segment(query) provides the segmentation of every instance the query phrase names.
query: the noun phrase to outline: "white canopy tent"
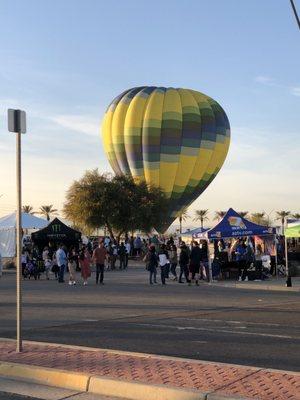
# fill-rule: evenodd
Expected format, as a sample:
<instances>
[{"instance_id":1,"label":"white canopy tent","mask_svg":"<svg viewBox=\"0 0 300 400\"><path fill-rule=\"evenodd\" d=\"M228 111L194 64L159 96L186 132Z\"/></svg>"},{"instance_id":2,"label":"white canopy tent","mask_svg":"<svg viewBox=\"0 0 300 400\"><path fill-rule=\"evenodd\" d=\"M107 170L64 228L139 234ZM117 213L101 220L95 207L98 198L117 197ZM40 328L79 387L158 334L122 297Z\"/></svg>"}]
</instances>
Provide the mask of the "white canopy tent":
<instances>
[{"instance_id":1,"label":"white canopy tent","mask_svg":"<svg viewBox=\"0 0 300 400\"><path fill-rule=\"evenodd\" d=\"M15 212L0 218L0 253L2 257L14 257L16 250L16 214ZM41 229L47 226L49 222L43 218L39 218L33 215L25 213L22 213L22 229Z\"/></svg>"}]
</instances>

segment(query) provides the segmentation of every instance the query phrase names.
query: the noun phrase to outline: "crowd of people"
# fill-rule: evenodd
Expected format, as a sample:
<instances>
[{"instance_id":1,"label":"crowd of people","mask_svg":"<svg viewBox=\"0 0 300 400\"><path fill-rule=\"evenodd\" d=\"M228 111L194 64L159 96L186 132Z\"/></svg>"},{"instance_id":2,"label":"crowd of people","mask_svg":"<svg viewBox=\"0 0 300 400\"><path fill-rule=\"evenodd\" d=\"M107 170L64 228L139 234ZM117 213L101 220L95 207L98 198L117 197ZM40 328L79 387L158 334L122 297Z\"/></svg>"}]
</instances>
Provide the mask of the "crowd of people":
<instances>
[{"instance_id":1,"label":"crowd of people","mask_svg":"<svg viewBox=\"0 0 300 400\"><path fill-rule=\"evenodd\" d=\"M250 265L255 266L256 276L259 280L267 277L262 262L263 252L260 245L255 246L253 239L236 239L232 241L214 240L214 259L210 271L208 260L208 244L206 240L193 240L188 245L179 239L152 237L153 238L129 237L125 236L124 240L118 243L115 239L107 237L90 239L88 243L71 246L50 244L41 249L37 246L24 247L22 253L22 274L24 279L39 279L44 272L46 280L55 279L60 283L65 282L65 273L68 272L68 285L75 285L79 282L78 278L80 274L83 285L87 285L88 281L92 274L92 269L95 270L95 278L96 284L104 284L104 275L106 270L127 270L129 260L136 259L144 261L146 269L149 273L149 285L158 284L157 275L160 275L160 283L165 286L168 279L183 283L199 285L199 280L208 280L219 273L216 267L221 260L234 261L238 269L238 280L248 280L248 272Z\"/></svg>"},{"instance_id":2,"label":"crowd of people","mask_svg":"<svg viewBox=\"0 0 300 400\"><path fill-rule=\"evenodd\" d=\"M118 269L127 269L128 265L128 260L131 253L131 249L129 242L117 244L117 242L108 238L102 238L96 242L89 241L87 245L81 244L78 246L72 246L68 247L62 243L57 246L53 245L45 246L42 251L36 246L29 248L23 248L21 257L22 267L22 274L24 279L40 279L42 273L45 273L46 280L49 280L52 273L59 283L65 282L65 274L68 270L69 276L69 285L76 285L77 281L76 276L79 270L83 281L83 285L87 285L88 279L91 275L92 271L91 266L94 265L96 273L96 283L104 284L104 271L109 269L113 270Z\"/></svg>"},{"instance_id":3,"label":"crowd of people","mask_svg":"<svg viewBox=\"0 0 300 400\"><path fill-rule=\"evenodd\" d=\"M161 285L166 285L166 279L169 279L171 274L172 279L181 283L187 282L190 286L193 282L197 285L199 285L199 279L207 279L208 275L208 258L207 245L206 241L198 242L193 240L191 247L188 246L183 242L181 242L178 248L171 237L167 242L159 245L151 243L150 244L147 252L143 259L146 264L146 268L149 272L149 281L150 285L157 283L157 270L160 270ZM179 264L179 274L177 274L177 267Z\"/></svg>"}]
</instances>

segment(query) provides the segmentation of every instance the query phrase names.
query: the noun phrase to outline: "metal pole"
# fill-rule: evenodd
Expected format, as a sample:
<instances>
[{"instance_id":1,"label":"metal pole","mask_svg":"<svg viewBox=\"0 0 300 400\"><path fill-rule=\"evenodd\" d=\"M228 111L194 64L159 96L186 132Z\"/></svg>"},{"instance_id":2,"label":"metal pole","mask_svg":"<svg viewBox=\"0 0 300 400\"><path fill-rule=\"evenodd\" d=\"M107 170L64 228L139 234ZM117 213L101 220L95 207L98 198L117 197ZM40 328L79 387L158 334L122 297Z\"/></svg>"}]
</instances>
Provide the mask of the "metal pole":
<instances>
[{"instance_id":1,"label":"metal pole","mask_svg":"<svg viewBox=\"0 0 300 400\"><path fill-rule=\"evenodd\" d=\"M300 22L297 12L295 5L293 0L290 0L291 5L296 19L299 29L300 29Z\"/></svg>"},{"instance_id":2,"label":"metal pole","mask_svg":"<svg viewBox=\"0 0 300 400\"><path fill-rule=\"evenodd\" d=\"M21 262L22 240L22 233L21 210L22 199L21 196L21 134L19 131L16 135L16 170L17 192L17 200L16 229L16 233L17 265L16 283L17 295L17 333L17 337L16 352L22 352L22 301L21 272Z\"/></svg>"}]
</instances>

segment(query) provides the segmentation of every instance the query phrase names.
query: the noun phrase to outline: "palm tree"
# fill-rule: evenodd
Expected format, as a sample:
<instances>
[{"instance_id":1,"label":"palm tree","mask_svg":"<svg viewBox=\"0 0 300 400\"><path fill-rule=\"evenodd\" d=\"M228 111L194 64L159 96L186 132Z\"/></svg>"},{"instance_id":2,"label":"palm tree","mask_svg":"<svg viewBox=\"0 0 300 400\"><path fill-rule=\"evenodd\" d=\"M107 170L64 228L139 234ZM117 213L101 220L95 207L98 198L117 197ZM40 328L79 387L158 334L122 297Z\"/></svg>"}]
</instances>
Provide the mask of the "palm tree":
<instances>
[{"instance_id":1,"label":"palm tree","mask_svg":"<svg viewBox=\"0 0 300 400\"><path fill-rule=\"evenodd\" d=\"M251 216L251 221L257 224L262 225L266 224L265 213L266 212L261 212L263 213L252 213Z\"/></svg>"},{"instance_id":2,"label":"palm tree","mask_svg":"<svg viewBox=\"0 0 300 400\"><path fill-rule=\"evenodd\" d=\"M214 220L218 220L219 221L225 216L226 212L227 211L215 211L215 215Z\"/></svg>"},{"instance_id":3,"label":"palm tree","mask_svg":"<svg viewBox=\"0 0 300 400\"><path fill-rule=\"evenodd\" d=\"M290 214L290 211L286 211L282 210L283 211L276 211L277 216L276 220L280 220L282 225L282 234L284 231L284 227L286 219Z\"/></svg>"},{"instance_id":4,"label":"palm tree","mask_svg":"<svg viewBox=\"0 0 300 400\"><path fill-rule=\"evenodd\" d=\"M194 221L196 221L200 220L201 224L201 228L203 229L203 224L204 220L208 220L207 213L208 215L208 209L205 209L201 210L196 210L195 212L195 216Z\"/></svg>"},{"instance_id":5,"label":"palm tree","mask_svg":"<svg viewBox=\"0 0 300 400\"><path fill-rule=\"evenodd\" d=\"M36 213L33 211L33 207L29 205L24 205L22 208L22 212L25 213L33 215Z\"/></svg>"},{"instance_id":6,"label":"palm tree","mask_svg":"<svg viewBox=\"0 0 300 400\"><path fill-rule=\"evenodd\" d=\"M291 215L293 216L292 217L298 220L300 219L300 213L296 213Z\"/></svg>"},{"instance_id":7,"label":"palm tree","mask_svg":"<svg viewBox=\"0 0 300 400\"><path fill-rule=\"evenodd\" d=\"M178 217L180 225L180 234L182 234L182 223L184 220L185 222L188 217L188 207L183 207L179 213L178 212Z\"/></svg>"},{"instance_id":8,"label":"palm tree","mask_svg":"<svg viewBox=\"0 0 300 400\"><path fill-rule=\"evenodd\" d=\"M44 205L40 207L40 211L39 213L45 216L46 216L47 220L50 221L50 215L57 215L57 209L53 209L53 205Z\"/></svg>"},{"instance_id":9,"label":"palm tree","mask_svg":"<svg viewBox=\"0 0 300 400\"><path fill-rule=\"evenodd\" d=\"M245 218L248 214L250 212L246 211L241 211L239 212L238 212L241 217Z\"/></svg>"}]
</instances>

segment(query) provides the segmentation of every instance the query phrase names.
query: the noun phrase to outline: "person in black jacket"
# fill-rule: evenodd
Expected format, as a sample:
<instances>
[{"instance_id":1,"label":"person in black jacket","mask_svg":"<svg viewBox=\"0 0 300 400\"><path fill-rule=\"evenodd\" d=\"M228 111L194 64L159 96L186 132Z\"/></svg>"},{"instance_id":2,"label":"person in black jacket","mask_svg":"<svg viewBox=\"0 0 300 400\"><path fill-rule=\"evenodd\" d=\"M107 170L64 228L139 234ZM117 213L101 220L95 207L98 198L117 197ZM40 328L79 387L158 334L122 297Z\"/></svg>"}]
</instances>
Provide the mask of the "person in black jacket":
<instances>
[{"instance_id":1,"label":"person in black jacket","mask_svg":"<svg viewBox=\"0 0 300 400\"><path fill-rule=\"evenodd\" d=\"M120 263L119 269L125 269L126 253L126 248L123 242L122 242L118 250L119 259Z\"/></svg>"},{"instance_id":2,"label":"person in black jacket","mask_svg":"<svg viewBox=\"0 0 300 400\"><path fill-rule=\"evenodd\" d=\"M151 286L154 282L155 284L157 283L156 278L158 263L158 256L155 250L155 246L150 246L149 251L147 257L148 258L147 263L147 268L149 272L149 276L150 284Z\"/></svg>"},{"instance_id":3,"label":"person in black jacket","mask_svg":"<svg viewBox=\"0 0 300 400\"><path fill-rule=\"evenodd\" d=\"M186 242L182 242L180 247L181 251L180 252L179 259L180 273L178 282L180 283L184 283L182 280L183 273L185 276L186 282L189 282L188 270L189 258L189 250L185 243Z\"/></svg>"},{"instance_id":4,"label":"person in black jacket","mask_svg":"<svg viewBox=\"0 0 300 400\"><path fill-rule=\"evenodd\" d=\"M194 280L197 286L199 285L198 279L199 279L200 266L200 262L202 261L202 252L197 241L195 241L190 255L189 274L189 285L191 285L193 279Z\"/></svg>"}]
</instances>

